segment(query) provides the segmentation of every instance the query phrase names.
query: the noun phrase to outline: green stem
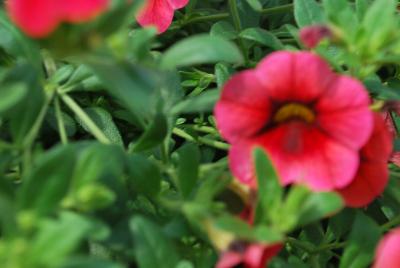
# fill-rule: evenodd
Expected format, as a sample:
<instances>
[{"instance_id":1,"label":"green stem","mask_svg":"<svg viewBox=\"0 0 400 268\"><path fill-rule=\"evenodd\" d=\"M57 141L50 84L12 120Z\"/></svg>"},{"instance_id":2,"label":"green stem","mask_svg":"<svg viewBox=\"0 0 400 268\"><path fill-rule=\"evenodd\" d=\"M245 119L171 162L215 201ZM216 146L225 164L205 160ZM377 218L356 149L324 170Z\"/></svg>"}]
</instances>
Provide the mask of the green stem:
<instances>
[{"instance_id":1,"label":"green stem","mask_svg":"<svg viewBox=\"0 0 400 268\"><path fill-rule=\"evenodd\" d=\"M242 24L240 18L240 17L237 6L237 0L228 0L228 4L229 6L230 12L234 25L235 28L238 34L239 33L242 31ZM244 42L242 38L239 37L238 42L240 48L245 59L246 64L247 66L248 60L249 62L247 50Z\"/></svg>"},{"instance_id":2,"label":"green stem","mask_svg":"<svg viewBox=\"0 0 400 268\"><path fill-rule=\"evenodd\" d=\"M210 139L202 137L198 137L196 138L192 136L183 130L178 128L174 128L173 130L173 134L180 137L192 142L197 142L216 148L222 150L229 150L230 146L229 144L223 142L217 141Z\"/></svg>"},{"instance_id":3,"label":"green stem","mask_svg":"<svg viewBox=\"0 0 400 268\"><path fill-rule=\"evenodd\" d=\"M51 93L51 94L47 99L45 103L42 107L36 120L28 133L25 137L22 144L23 147L28 148L30 147L36 138L40 129L42 125L47 112L54 95L54 93Z\"/></svg>"},{"instance_id":4,"label":"green stem","mask_svg":"<svg viewBox=\"0 0 400 268\"><path fill-rule=\"evenodd\" d=\"M215 135L219 135L218 131L215 128L207 126L190 125L189 125L192 129L196 131L205 133Z\"/></svg>"},{"instance_id":5,"label":"green stem","mask_svg":"<svg viewBox=\"0 0 400 268\"><path fill-rule=\"evenodd\" d=\"M182 26L184 26L195 23L202 22L216 21L225 19L229 18L230 14L228 13L217 13L219 14L214 14L210 15L195 17L186 21L182 23ZM269 15L285 13L293 10L293 4L287 4L285 5L263 9L259 12L264 15Z\"/></svg>"},{"instance_id":6,"label":"green stem","mask_svg":"<svg viewBox=\"0 0 400 268\"><path fill-rule=\"evenodd\" d=\"M64 103L74 112L76 116L80 118L91 134L100 142L106 144L110 144L111 142L105 135L102 131L92 120L76 102L71 98L67 95L64 94L60 95L60 96Z\"/></svg>"},{"instance_id":7,"label":"green stem","mask_svg":"<svg viewBox=\"0 0 400 268\"><path fill-rule=\"evenodd\" d=\"M400 225L400 215L397 216L393 218L389 221L386 223L382 225L381 226L382 231L386 232L387 231L396 226Z\"/></svg>"},{"instance_id":8,"label":"green stem","mask_svg":"<svg viewBox=\"0 0 400 268\"><path fill-rule=\"evenodd\" d=\"M58 96L55 100L55 108L57 123L60 137L62 144L68 144L68 139L62 114L60 104Z\"/></svg>"}]
</instances>

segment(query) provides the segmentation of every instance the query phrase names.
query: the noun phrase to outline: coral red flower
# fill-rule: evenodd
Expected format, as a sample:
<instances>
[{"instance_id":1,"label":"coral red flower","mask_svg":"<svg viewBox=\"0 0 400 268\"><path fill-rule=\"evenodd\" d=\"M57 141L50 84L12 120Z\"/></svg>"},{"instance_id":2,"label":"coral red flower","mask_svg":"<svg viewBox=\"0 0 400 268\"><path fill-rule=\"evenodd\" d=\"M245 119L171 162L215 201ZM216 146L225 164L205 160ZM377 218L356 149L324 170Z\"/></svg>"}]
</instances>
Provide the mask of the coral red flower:
<instances>
[{"instance_id":1,"label":"coral red flower","mask_svg":"<svg viewBox=\"0 0 400 268\"><path fill-rule=\"evenodd\" d=\"M107 8L108 4L108 0L87 0L83 1L77 0L60 1L48 0L8 0L7 5L8 13L15 24L28 35L35 38L42 38L47 36L53 32L61 22L78 23L88 21L92 19Z\"/></svg>"},{"instance_id":2,"label":"coral red flower","mask_svg":"<svg viewBox=\"0 0 400 268\"><path fill-rule=\"evenodd\" d=\"M365 146L361 149L360 158L361 163L355 178L348 186L343 189L338 190L344 199L346 204L351 207L361 207L365 206L371 202L384 191L385 186L387 185L389 174L387 166L388 161L392 152L392 137L385 124L383 117L379 114L375 114L374 127L373 134Z\"/></svg>"},{"instance_id":3,"label":"coral red flower","mask_svg":"<svg viewBox=\"0 0 400 268\"><path fill-rule=\"evenodd\" d=\"M229 152L230 167L233 173L241 182L254 187L256 183L251 156L252 149L256 146L262 147L268 152L278 171L282 184L299 183L305 184L315 190L331 190L345 187L353 180L359 165L359 151L368 140L372 132L373 116L368 106L370 102L368 93L360 82L352 78L333 73L324 60L310 52L283 52L274 53L264 59L255 70L244 71L233 76L224 86L222 95L215 108L217 125L222 135L232 146Z\"/></svg>"},{"instance_id":4,"label":"coral red flower","mask_svg":"<svg viewBox=\"0 0 400 268\"><path fill-rule=\"evenodd\" d=\"M173 19L174 11L178 9L182 8L188 4L189 0L148 0L144 8L140 13L137 19L139 24L143 26L155 26L159 33L165 32L170 25Z\"/></svg>"},{"instance_id":5,"label":"coral red flower","mask_svg":"<svg viewBox=\"0 0 400 268\"><path fill-rule=\"evenodd\" d=\"M400 116L400 102L396 101L391 101L386 103L383 110L383 114L385 121L386 124L389 130L393 137L394 138L398 137L398 132L393 119L392 113L397 114L395 115ZM389 161L398 166L400 166L400 153L399 151L395 151L396 152L393 152L391 157Z\"/></svg>"},{"instance_id":6,"label":"coral red flower","mask_svg":"<svg viewBox=\"0 0 400 268\"><path fill-rule=\"evenodd\" d=\"M282 248L282 244L267 245L261 244L253 244L237 243L232 246L230 250L221 255L220 259L216 265L216 268L232 268L241 266L239 267L250 268L265 268L270 259L277 255Z\"/></svg>"},{"instance_id":7,"label":"coral red flower","mask_svg":"<svg viewBox=\"0 0 400 268\"><path fill-rule=\"evenodd\" d=\"M328 38L332 38L333 36L332 32L331 31L327 26L323 25L315 25L311 26L305 27L300 30L299 35L301 41L304 45L306 47L311 49L312 48L316 47L323 39Z\"/></svg>"},{"instance_id":8,"label":"coral red flower","mask_svg":"<svg viewBox=\"0 0 400 268\"><path fill-rule=\"evenodd\" d=\"M400 267L400 228L397 228L386 235L380 242L377 248L374 265L373 264L373 268L396 268Z\"/></svg>"}]
</instances>

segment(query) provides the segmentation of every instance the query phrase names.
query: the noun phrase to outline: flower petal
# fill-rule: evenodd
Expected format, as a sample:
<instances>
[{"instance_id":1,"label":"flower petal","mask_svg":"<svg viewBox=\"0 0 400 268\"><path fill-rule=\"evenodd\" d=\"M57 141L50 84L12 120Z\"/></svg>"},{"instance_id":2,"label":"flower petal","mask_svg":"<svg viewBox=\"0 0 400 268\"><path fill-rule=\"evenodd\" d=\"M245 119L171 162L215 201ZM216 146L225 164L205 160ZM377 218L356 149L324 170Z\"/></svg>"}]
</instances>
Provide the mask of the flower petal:
<instances>
[{"instance_id":1,"label":"flower petal","mask_svg":"<svg viewBox=\"0 0 400 268\"><path fill-rule=\"evenodd\" d=\"M223 253L221 257L219 259L215 267L216 268L232 268L238 265L242 262L242 258L243 258L241 254L233 251L229 251L224 253Z\"/></svg>"},{"instance_id":2,"label":"flower petal","mask_svg":"<svg viewBox=\"0 0 400 268\"><path fill-rule=\"evenodd\" d=\"M271 104L266 92L259 83L257 78L252 71L244 71L232 77L227 83L224 88L220 99L215 108L215 114L218 127L223 137L230 142L235 142L256 135L265 126L269 119L271 111Z\"/></svg>"},{"instance_id":3,"label":"flower petal","mask_svg":"<svg viewBox=\"0 0 400 268\"><path fill-rule=\"evenodd\" d=\"M87 0L83 1L79 0L69 0L67 1L60 1L58 4L62 12L62 20L69 22L77 23L87 21L91 19L96 16L107 8L109 0Z\"/></svg>"},{"instance_id":4,"label":"flower petal","mask_svg":"<svg viewBox=\"0 0 400 268\"><path fill-rule=\"evenodd\" d=\"M381 240L377 248L375 261L373 267L374 268L395 268L400 267L400 228L396 228L398 229L393 230L389 233Z\"/></svg>"},{"instance_id":5,"label":"flower petal","mask_svg":"<svg viewBox=\"0 0 400 268\"><path fill-rule=\"evenodd\" d=\"M244 261L245 267L252 268L264 268L271 258L272 258L279 253L279 252L282 248L282 244L267 245L259 244L252 244L247 247L247 248L244 255Z\"/></svg>"},{"instance_id":6,"label":"flower petal","mask_svg":"<svg viewBox=\"0 0 400 268\"><path fill-rule=\"evenodd\" d=\"M42 38L50 34L58 26L59 22L58 2L51 0L11 0L6 2L9 15L15 24L20 28L27 34L32 37L37 38Z\"/></svg>"},{"instance_id":7,"label":"flower petal","mask_svg":"<svg viewBox=\"0 0 400 268\"><path fill-rule=\"evenodd\" d=\"M374 131L367 144L362 149L360 153L361 163L354 180L346 187L337 191L342 195L342 196L349 207L362 207L367 205L371 202L383 192L387 184L389 178L389 174L387 166L392 150L392 137L384 122L383 117L379 114L374 114Z\"/></svg>"},{"instance_id":8,"label":"flower petal","mask_svg":"<svg viewBox=\"0 0 400 268\"><path fill-rule=\"evenodd\" d=\"M144 8L139 14L137 18L138 23L142 26L155 26L159 33L165 32L168 28L173 20L174 10L169 1L163 0L148 0Z\"/></svg>"},{"instance_id":9,"label":"flower petal","mask_svg":"<svg viewBox=\"0 0 400 268\"><path fill-rule=\"evenodd\" d=\"M366 162L362 163L354 180L346 187L342 189L338 190L338 192L344 199L347 206L355 208L363 207L369 204L383 192L388 181L389 174L386 163L372 162Z\"/></svg>"},{"instance_id":10,"label":"flower petal","mask_svg":"<svg viewBox=\"0 0 400 268\"><path fill-rule=\"evenodd\" d=\"M368 140L372 132L373 126L373 119L372 112L369 108L370 99L367 92L361 83L352 78L344 76L340 76L335 81L327 92L319 100L315 106L317 116L317 120L322 129L332 137L344 145L352 149L360 149Z\"/></svg>"},{"instance_id":11,"label":"flower petal","mask_svg":"<svg viewBox=\"0 0 400 268\"><path fill-rule=\"evenodd\" d=\"M330 69L328 64L315 54L308 52L293 52L284 51L274 53L265 58L257 67L256 71L260 80L267 89L269 94L274 101L295 102L303 102L307 103L312 102L328 89L328 85L336 76Z\"/></svg>"},{"instance_id":12,"label":"flower petal","mask_svg":"<svg viewBox=\"0 0 400 268\"><path fill-rule=\"evenodd\" d=\"M282 184L287 185L293 183L297 183L304 184L316 191L326 191L345 187L352 181L359 165L359 159L358 152L351 150L335 141L314 127L301 123L292 122L292 123L285 124L272 130L260 137L251 141L246 141L232 145L229 154L229 164L233 174L239 181L252 187L256 187L256 178L251 153L255 146L259 146L265 149L269 154L278 172Z\"/></svg>"},{"instance_id":13,"label":"flower petal","mask_svg":"<svg viewBox=\"0 0 400 268\"><path fill-rule=\"evenodd\" d=\"M169 1L171 5L174 9L178 9L182 8L188 4L189 2L189 0L169 0Z\"/></svg>"},{"instance_id":14,"label":"flower petal","mask_svg":"<svg viewBox=\"0 0 400 268\"><path fill-rule=\"evenodd\" d=\"M312 126L301 123L292 122L283 125L267 133L261 138L263 147L268 151L280 175L282 184L299 183L305 184L315 191L327 191L338 188L342 188L351 182L357 170L359 163L358 152L351 150L335 141L316 128Z\"/></svg>"}]
</instances>

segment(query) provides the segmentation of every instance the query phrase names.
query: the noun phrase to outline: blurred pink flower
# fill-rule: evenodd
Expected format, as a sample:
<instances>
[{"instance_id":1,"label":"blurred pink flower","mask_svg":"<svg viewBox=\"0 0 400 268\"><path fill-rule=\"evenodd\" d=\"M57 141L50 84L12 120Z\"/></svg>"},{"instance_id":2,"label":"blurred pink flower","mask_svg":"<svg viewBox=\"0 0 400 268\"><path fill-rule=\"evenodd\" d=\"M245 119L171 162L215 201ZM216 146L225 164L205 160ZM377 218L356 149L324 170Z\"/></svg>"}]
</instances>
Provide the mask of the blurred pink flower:
<instances>
[{"instance_id":1,"label":"blurred pink flower","mask_svg":"<svg viewBox=\"0 0 400 268\"><path fill-rule=\"evenodd\" d=\"M26 34L34 38L44 38L53 32L61 22L78 23L85 22L91 20L106 9L108 5L109 0L87 0L83 1L77 0L60 1L48 0L9 0L7 3L7 7L8 13L14 23Z\"/></svg>"},{"instance_id":2,"label":"blurred pink flower","mask_svg":"<svg viewBox=\"0 0 400 268\"><path fill-rule=\"evenodd\" d=\"M332 72L327 63L315 54L308 52L289 52L283 51L273 53L264 59L255 70L247 70L234 75L224 86L221 97L216 106L215 111L217 125L222 135L232 146L229 152L230 167L234 175L243 183L256 187L251 153L254 146L260 146L268 152L279 173L282 184L299 183L308 185L312 190L330 190L342 188L350 184L356 174L359 164L359 151L366 143L371 135L373 126L373 115L369 108L370 98L363 85L355 79Z\"/></svg>"},{"instance_id":3,"label":"blurred pink flower","mask_svg":"<svg viewBox=\"0 0 400 268\"><path fill-rule=\"evenodd\" d=\"M267 245L261 244L255 244L235 243L231 248L231 249L221 255L219 260L217 264L216 263L216 268L232 268L240 266L246 268L265 268L270 259L277 255L282 248L282 244Z\"/></svg>"},{"instance_id":4,"label":"blurred pink flower","mask_svg":"<svg viewBox=\"0 0 400 268\"><path fill-rule=\"evenodd\" d=\"M139 24L143 26L155 26L160 34L166 31L172 22L175 10L182 8L188 4L189 0L148 0L144 8L139 14L137 19Z\"/></svg>"},{"instance_id":5,"label":"blurred pink flower","mask_svg":"<svg viewBox=\"0 0 400 268\"><path fill-rule=\"evenodd\" d=\"M355 179L346 187L337 191L339 192L344 199L347 206L352 207L362 207L367 205L383 192L387 183L389 178L389 174L387 166L393 148L392 141L392 137L387 127L381 114L375 114L374 132L368 142L361 150L360 155L360 160L361 162Z\"/></svg>"},{"instance_id":6,"label":"blurred pink flower","mask_svg":"<svg viewBox=\"0 0 400 268\"><path fill-rule=\"evenodd\" d=\"M400 267L400 228L396 228L398 229L393 230L384 237L380 242L377 248L374 265L373 264L373 268L396 268Z\"/></svg>"},{"instance_id":7,"label":"blurred pink flower","mask_svg":"<svg viewBox=\"0 0 400 268\"><path fill-rule=\"evenodd\" d=\"M307 48L311 49L317 46L322 40L326 38L330 38L333 36L331 31L327 26L323 25L314 25L306 27L305 27L300 30L299 35L301 41L304 45Z\"/></svg>"}]
</instances>

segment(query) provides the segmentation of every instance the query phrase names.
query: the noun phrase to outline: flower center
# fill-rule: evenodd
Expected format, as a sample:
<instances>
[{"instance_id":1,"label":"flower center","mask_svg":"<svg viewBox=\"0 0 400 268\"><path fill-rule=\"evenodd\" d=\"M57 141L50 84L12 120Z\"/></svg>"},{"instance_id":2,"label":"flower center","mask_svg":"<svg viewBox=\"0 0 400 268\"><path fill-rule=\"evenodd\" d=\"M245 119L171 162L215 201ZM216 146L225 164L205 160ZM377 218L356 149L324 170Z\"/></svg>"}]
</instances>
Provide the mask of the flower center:
<instances>
[{"instance_id":1,"label":"flower center","mask_svg":"<svg viewBox=\"0 0 400 268\"><path fill-rule=\"evenodd\" d=\"M279 108L275 114L274 119L275 122L280 123L295 119L299 119L304 121L308 123L312 123L315 119L315 115L313 111L308 107L305 105L297 103L289 103Z\"/></svg>"}]
</instances>

